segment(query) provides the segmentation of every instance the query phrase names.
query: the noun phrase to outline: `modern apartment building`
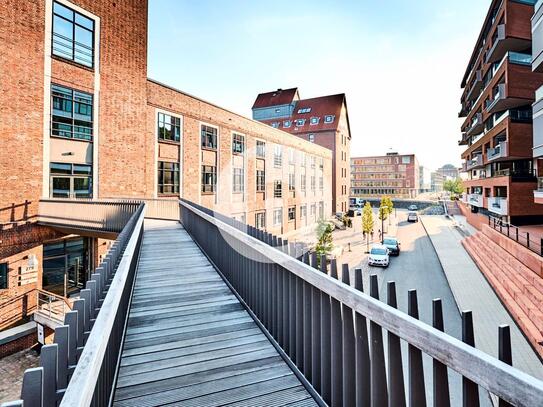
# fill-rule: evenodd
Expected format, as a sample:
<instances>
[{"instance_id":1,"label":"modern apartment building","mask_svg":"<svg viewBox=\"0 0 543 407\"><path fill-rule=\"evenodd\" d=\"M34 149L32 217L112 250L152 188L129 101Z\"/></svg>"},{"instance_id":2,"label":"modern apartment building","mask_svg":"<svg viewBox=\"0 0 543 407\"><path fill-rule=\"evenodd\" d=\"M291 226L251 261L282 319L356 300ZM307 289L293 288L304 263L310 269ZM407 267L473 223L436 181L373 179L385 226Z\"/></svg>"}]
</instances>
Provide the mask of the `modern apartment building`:
<instances>
[{"instance_id":1,"label":"modern apartment building","mask_svg":"<svg viewBox=\"0 0 543 407\"><path fill-rule=\"evenodd\" d=\"M543 208L534 203L533 191L537 186L532 156L532 104L535 99L535 91L543 82L543 73L532 72L531 63L532 38L530 21L534 11L534 0L493 0L491 4L462 81L461 109L459 116L465 118L462 128L462 138L458 144L466 147L461 156L464 160L463 169L468 175L465 184L468 193L467 202L472 211L499 217L515 224L538 223L543 219Z\"/></svg>"},{"instance_id":2,"label":"modern apartment building","mask_svg":"<svg viewBox=\"0 0 543 407\"><path fill-rule=\"evenodd\" d=\"M303 139L332 150L332 207L334 212L346 212L348 208L350 169L349 162L351 137L348 112L345 94L341 94L305 99L300 99L297 87L288 89L279 89L272 92L262 93L257 96L252 108L253 119L263 122L273 127L295 135Z\"/></svg>"},{"instance_id":3,"label":"modern apartment building","mask_svg":"<svg viewBox=\"0 0 543 407\"><path fill-rule=\"evenodd\" d=\"M418 195L420 186L419 177L420 168L417 160L414 154L402 155L395 153L389 153L384 156L358 157L351 158L351 197L378 197L386 195L396 198L413 198Z\"/></svg>"},{"instance_id":4,"label":"modern apartment building","mask_svg":"<svg viewBox=\"0 0 543 407\"><path fill-rule=\"evenodd\" d=\"M147 0L112 2L105 0L6 0L0 3L0 71L4 73L0 86L0 300L43 288L67 297L82 287L108 246L108 240L92 234L76 235L51 227L36 224L40 199L162 198L175 200L182 197L276 234L290 234L332 214L332 152L326 148L267 125L239 115L147 78Z\"/></svg>"},{"instance_id":5,"label":"modern apartment building","mask_svg":"<svg viewBox=\"0 0 543 407\"><path fill-rule=\"evenodd\" d=\"M535 101L532 106L533 112L533 148L534 166L538 180L537 188L534 192L534 201L538 204L543 204L543 85L535 91ZM532 71L539 73L543 72L543 1L538 1L534 8L534 14L532 18Z\"/></svg>"}]
</instances>

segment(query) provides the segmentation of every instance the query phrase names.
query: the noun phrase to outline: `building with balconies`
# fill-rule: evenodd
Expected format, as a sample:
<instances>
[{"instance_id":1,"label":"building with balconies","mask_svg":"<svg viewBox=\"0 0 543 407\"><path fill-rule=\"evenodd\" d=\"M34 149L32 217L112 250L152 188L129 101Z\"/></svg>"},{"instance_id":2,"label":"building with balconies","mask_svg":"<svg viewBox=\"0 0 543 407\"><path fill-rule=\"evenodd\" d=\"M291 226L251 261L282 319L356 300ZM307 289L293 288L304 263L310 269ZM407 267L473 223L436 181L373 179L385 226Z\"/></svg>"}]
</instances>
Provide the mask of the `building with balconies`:
<instances>
[{"instance_id":1,"label":"building with balconies","mask_svg":"<svg viewBox=\"0 0 543 407\"><path fill-rule=\"evenodd\" d=\"M543 82L543 73L532 71L532 37L530 20L534 12L535 1L515 0L493 0L491 4L462 81L461 111L458 116L465 118L461 127L462 135L459 145L466 147L461 157L464 161L462 165L467 191L467 203L473 212L480 212L486 215L499 217L515 224L526 224L540 222L543 218L543 210L533 202L532 189L536 189L537 181L532 156L532 104L535 99L535 91Z\"/></svg>"},{"instance_id":2,"label":"building with balconies","mask_svg":"<svg viewBox=\"0 0 543 407\"><path fill-rule=\"evenodd\" d=\"M539 204L543 204L543 86L536 90L535 95L535 101L532 106L533 112L533 149L534 165L538 179L537 187L534 191L534 201ZM532 35L533 39L532 48L532 72L543 72L543 1L538 1L535 6L534 14L532 18Z\"/></svg>"}]
</instances>

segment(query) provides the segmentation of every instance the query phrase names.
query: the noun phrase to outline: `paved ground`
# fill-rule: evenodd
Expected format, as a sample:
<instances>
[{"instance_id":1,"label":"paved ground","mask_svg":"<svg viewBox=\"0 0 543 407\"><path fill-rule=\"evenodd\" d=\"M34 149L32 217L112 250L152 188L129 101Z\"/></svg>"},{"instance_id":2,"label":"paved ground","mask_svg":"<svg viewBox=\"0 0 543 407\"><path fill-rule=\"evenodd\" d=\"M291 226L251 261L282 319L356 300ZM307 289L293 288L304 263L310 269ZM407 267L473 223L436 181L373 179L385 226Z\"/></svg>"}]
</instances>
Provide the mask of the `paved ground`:
<instances>
[{"instance_id":1,"label":"paved ground","mask_svg":"<svg viewBox=\"0 0 543 407\"><path fill-rule=\"evenodd\" d=\"M476 347L493 356L497 356L497 341L498 325L507 323L511 328L513 360L514 366L538 378L543 378L543 366L538 358L490 286L469 255L461 245L462 235L458 233L452 222L444 217L421 217L438 253L446 275L460 309L473 310L473 315Z\"/></svg>"},{"instance_id":2,"label":"paved ground","mask_svg":"<svg viewBox=\"0 0 543 407\"><path fill-rule=\"evenodd\" d=\"M19 399L21 390L23 374L26 369L36 367L39 365L39 355L33 350L28 349L16 353L1 359L0 360L0 403L6 402Z\"/></svg>"}]
</instances>

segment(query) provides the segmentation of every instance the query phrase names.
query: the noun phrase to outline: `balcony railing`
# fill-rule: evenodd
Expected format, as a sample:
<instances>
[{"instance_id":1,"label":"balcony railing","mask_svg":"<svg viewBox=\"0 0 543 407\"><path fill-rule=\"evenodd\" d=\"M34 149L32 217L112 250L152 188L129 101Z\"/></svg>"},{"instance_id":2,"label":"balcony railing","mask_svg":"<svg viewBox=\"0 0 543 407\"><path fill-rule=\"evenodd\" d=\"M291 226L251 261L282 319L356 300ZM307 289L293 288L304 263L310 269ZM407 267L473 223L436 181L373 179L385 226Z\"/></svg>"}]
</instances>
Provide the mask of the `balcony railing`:
<instances>
[{"instance_id":1,"label":"balcony railing","mask_svg":"<svg viewBox=\"0 0 543 407\"><path fill-rule=\"evenodd\" d=\"M511 239L535 253L543 257L543 238L539 237L522 230L518 227L492 216L488 218L490 227Z\"/></svg>"},{"instance_id":2,"label":"balcony railing","mask_svg":"<svg viewBox=\"0 0 543 407\"><path fill-rule=\"evenodd\" d=\"M508 213L508 202L506 197L489 197L487 198L488 210L499 215L506 216Z\"/></svg>"},{"instance_id":3,"label":"balcony railing","mask_svg":"<svg viewBox=\"0 0 543 407\"><path fill-rule=\"evenodd\" d=\"M483 159L482 154L481 154L474 157L466 162L466 169L469 170L479 167L483 165Z\"/></svg>"},{"instance_id":4,"label":"balcony railing","mask_svg":"<svg viewBox=\"0 0 543 407\"><path fill-rule=\"evenodd\" d=\"M468 194L468 203L473 206L479 207L483 207L483 195L481 194Z\"/></svg>"},{"instance_id":5,"label":"balcony railing","mask_svg":"<svg viewBox=\"0 0 543 407\"><path fill-rule=\"evenodd\" d=\"M489 161L507 157L508 153L508 142L506 141L501 141L496 147L487 149L487 160Z\"/></svg>"},{"instance_id":6,"label":"balcony railing","mask_svg":"<svg viewBox=\"0 0 543 407\"><path fill-rule=\"evenodd\" d=\"M505 84L502 83L498 85L498 88L492 99L486 100L485 105L487 112L491 113L494 107L497 105L498 101L499 101L505 98Z\"/></svg>"},{"instance_id":7,"label":"balcony railing","mask_svg":"<svg viewBox=\"0 0 543 407\"><path fill-rule=\"evenodd\" d=\"M481 113L477 113L474 117L472 122L468 129L466 131L466 136L470 136L477 133L482 132L484 128L484 124Z\"/></svg>"},{"instance_id":8,"label":"balcony railing","mask_svg":"<svg viewBox=\"0 0 543 407\"><path fill-rule=\"evenodd\" d=\"M347 263L339 270L335 259L328 265L324 255L319 260L316 253L304 252L301 246L233 220L222 221L205 208L183 201L180 206L181 222L244 304L251 315L261 326L268 337L310 392L325 405L354 405L395 406L406 405L406 392L412 406L426 406L426 392L423 353L432 358L433 387L428 390L435 406L449 406L451 395L449 389L448 368L463 376L463 405L479 405L479 386L512 405L543 405L543 383L474 348L472 316L470 312L462 312L463 342L444 333L441 300L433 300L434 328L418 320L419 315L416 290L408 292L408 315L398 310L395 283L387 282L387 304L380 301L377 274L370 277L369 296L362 291L362 269L354 270L353 281ZM409 381L404 380L402 340L407 344L409 356L407 369ZM509 342L508 332L501 342L500 349ZM500 327L501 336L508 329ZM507 344L505 354L510 355Z\"/></svg>"},{"instance_id":9,"label":"balcony railing","mask_svg":"<svg viewBox=\"0 0 543 407\"><path fill-rule=\"evenodd\" d=\"M505 24L501 24L496 27L496 32L492 40L492 47L487 51L486 58L486 63L491 63L496 61L500 59L503 54L499 51L503 48L500 43L506 38L505 32L506 32L505 28Z\"/></svg>"}]
</instances>

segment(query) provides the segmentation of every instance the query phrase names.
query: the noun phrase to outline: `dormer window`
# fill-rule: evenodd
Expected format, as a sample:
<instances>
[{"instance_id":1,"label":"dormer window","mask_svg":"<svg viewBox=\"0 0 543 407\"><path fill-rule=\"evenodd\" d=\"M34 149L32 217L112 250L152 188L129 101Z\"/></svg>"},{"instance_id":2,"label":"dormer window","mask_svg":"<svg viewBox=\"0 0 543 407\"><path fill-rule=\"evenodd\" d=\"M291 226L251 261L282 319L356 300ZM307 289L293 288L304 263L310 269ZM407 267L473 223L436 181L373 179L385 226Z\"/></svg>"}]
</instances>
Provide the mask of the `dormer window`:
<instances>
[{"instance_id":1,"label":"dormer window","mask_svg":"<svg viewBox=\"0 0 543 407\"><path fill-rule=\"evenodd\" d=\"M315 139L315 135L313 134L309 134L308 137L308 141L312 143L314 143Z\"/></svg>"},{"instance_id":2,"label":"dormer window","mask_svg":"<svg viewBox=\"0 0 543 407\"><path fill-rule=\"evenodd\" d=\"M300 108L302 109L298 109L298 114L302 114L311 112L311 108Z\"/></svg>"},{"instance_id":3,"label":"dormer window","mask_svg":"<svg viewBox=\"0 0 543 407\"><path fill-rule=\"evenodd\" d=\"M310 120L310 125L317 125L319 123L320 119L320 117L311 117Z\"/></svg>"},{"instance_id":4,"label":"dormer window","mask_svg":"<svg viewBox=\"0 0 543 407\"><path fill-rule=\"evenodd\" d=\"M333 123L335 116L333 115L327 115L325 116L324 117L324 122L327 123Z\"/></svg>"},{"instance_id":5,"label":"dormer window","mask_svg":"<svg viewBox=\"0 0 543 407\"><path fill-rule=\"evenodd\" d=\"M283 127L286 128L290 128L292 123L290 120L285 120L283 123Z\"/></svg>"},{"instance_id":6,"label":"dormer window","mask_svg":"<svg viewBox=\"0 0 543 407\"><path fill-rule=\"evenodd\" d=\"M271 125L273 128L279 128L280 123L278 122L272 122Z\"/></svg>"},{"instance_id":7,"label":"dormer window","mask_svg":"<svg viewBox=\"0 0 543 407\"><path fill-rule=\"evenodd\" d=\"M300 127L305 125L305 121L307 120L303 119L297 119L296 122L296 126Z\"/></svg>"},{"instance_id":8,"label":"dormer window","mask_svg":"<svg viewBox=\"0 0 543 407\"><path fill-rule=\"evenodd\" d=\"M280 113L281 111L281 109L280 108L276 108L275 111L275 113Z\"/></svg>"}]
</instances>

